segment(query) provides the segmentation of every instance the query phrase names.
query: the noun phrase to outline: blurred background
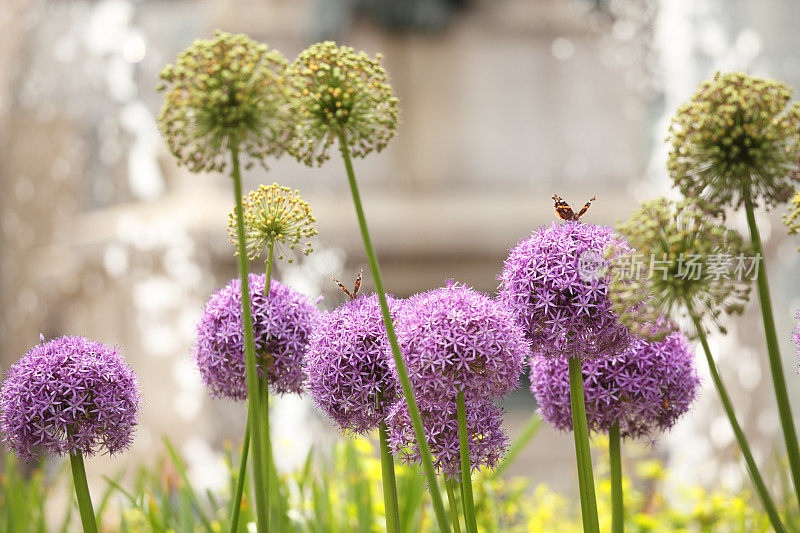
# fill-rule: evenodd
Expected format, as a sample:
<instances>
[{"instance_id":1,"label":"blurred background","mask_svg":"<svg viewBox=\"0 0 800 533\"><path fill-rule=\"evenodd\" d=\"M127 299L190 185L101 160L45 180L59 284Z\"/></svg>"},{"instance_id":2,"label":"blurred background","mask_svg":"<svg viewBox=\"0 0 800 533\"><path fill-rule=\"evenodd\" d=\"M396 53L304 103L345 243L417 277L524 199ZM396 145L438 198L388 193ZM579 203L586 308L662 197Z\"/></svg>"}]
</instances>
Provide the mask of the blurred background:
<instances>
[{"instance_id":1,"label":"blurred background","mask_svg":"<svg viewBox=\"0 0 800 533\"><path fill-rule=\"evenodd\" d=\"M665 167L667 126L672 113L717 69L741 69L800 87L800 4L789 0L341 0L2 0L0 7L0 372L45 335L80 334L120 346L140 378L145 403L135 446L116 463L140 463L164 452L160 437L167 434L188 458L195 481L213 488L227 478L219 454L226 440L238 443L244 426L245 406L207 398L192 360L193 327L208 296L237 273L225 226L233 198L227 176L191 174L176 166L155 126L162 98L155 90L159 70L195 39L209 37L216 28L247 34L282 51L290 60L313 41L330 38L373 54L381 51L401 103L402 123L388 149L355 164L388 289L399 297L437 287L450 277L492 294L508 247L554 217L551 195L556 192L574 205L598 195L584 220L609 225L627 216L639 200L671 193ZM293 265L278 264L278 276L330 309L343 300L330 277L351 281L366 264L342 165L335 157L321 169L308 169L287 158L246 174L245 189L274 181L299 189L320 221L315 253ZM746 479L732 434L708 378L694 409L661 441L626 448L629 455L662 457L677 479L738 489ZM713 338L713 347L759 461L783 452L756 304L752 302L745 316L731 324L730 336ZM800 298L798 241L787 238L778 212L761 215L779 331L795 414L800 413L800 388L789 333ZM272 420L278 466L290 469L312 444L339 437L304 397L278 398ZM572 438L545 427L509 471L565 491L574 490ZM521 389L506 402L506 426L512 438L537 407L523 377ZM89 475L107 470L109 458L88 460ZM743 217L733 213L732 222L745 230ZM707 377L706 365L698 358L700 374Z\"/></svg>"}]
</instances>

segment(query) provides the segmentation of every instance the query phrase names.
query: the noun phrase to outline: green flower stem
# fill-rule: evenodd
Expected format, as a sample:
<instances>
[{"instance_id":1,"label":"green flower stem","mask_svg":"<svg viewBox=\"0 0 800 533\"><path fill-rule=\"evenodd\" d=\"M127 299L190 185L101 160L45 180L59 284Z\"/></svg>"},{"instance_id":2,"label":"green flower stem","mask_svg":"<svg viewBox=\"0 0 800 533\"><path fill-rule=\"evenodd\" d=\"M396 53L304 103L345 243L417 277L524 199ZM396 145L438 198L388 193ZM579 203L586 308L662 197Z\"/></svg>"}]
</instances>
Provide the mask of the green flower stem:
<instances>
[{"instance_id":1,"label":"green flower stem","mask_svg":"<svg viewBox=\"0 0 800 533\"><path fill-rule=\"evenodd\" d=\"M271 365L271 354L264 352L262 355L263 376L259 376L259 385L261 408L264 416L263 423L263 438L260 443L262 447L262 457L265 461L263 467L265 475L264 479L265 487L267 494L267 505L270 510L270 514L272 519L276 518L269 504L273 504L278 503L270 496L275 496L276 485L269 480L274 476L277 477L277 472L274 468L272 454L269 414L269 401L268 372ZM271 281L271 277L274 255L274 241L270 241L268 245L268 258L266 264L264 298L268 300Z\"/></svg>"},{"instance_id":2,"label":"green flower stem","mask_svg":"<svg viewBox=\"0 0 800 533\"><path fill-rule=\"evenodd\" d=\"M773 315L765 261L759 230L756 223L752 199L747 195L745 199L745 207L752 245L756 256L760 258L760 262L758 266L757 281L759 300L761 309L774 391L776 399L792 477L798 502L800 505L800 449L790 406Z\"/></svg>"},{"instance_id":3,"label":"green flower stem","mask_svg":"<svg viewBox=\"0 0 800 533\"><path fill-rule=\"evenodd\" d=\"M274 241L270 241L268 248L268 258L266 262L265 281L264 294L265 300L269 295L271 276L272 268L274 257Z\"/></svg>"},{"instance_id":4,"label":"green flower stem","mask_svg":"<svg viewBox=\"0 0 800 533\"><path fill-rule=\"evenodd\" d=\"M89 491L83 459L81 453L70 453L70 459L71 467L81 520L83 527L84 533L97 533L97 527Z\"/></svg>"},{"instance_id":5,"label":"green flower stem","mask_svg":"<svg viewBox=\"0 0 800 533\"><path fill-rule=\"evenodd\" d=\"M230 533L236 533L238 527L244 484L245 482L250 440L250 434L251 430L249 418L248 419L245 431L236 486L231 516Z\"/></svg>"},{"instance_id":6,"label":"green flower stem","mask_svg":"<svg viewBox=\"0 0 800 533\"><path fill-rule=\"evenodd\" d=\"M399 533L400 529L398 501L397 498L397 491L393 457L388 446L388 436L385 424L382 422L379 426L380 456L381 460L384 501L387 533Z\"/></svg>"},{"instance_id":7,"label":"green flower stem","mask_svg":"<svg viewBox=\"0 0 800 533\"><path fill-rule=\"evenodd\" d=\"M471 474L471 468L467 430L465 398L463 390L457 394L457 410L459 441L460 448L461 478L464 494L464 510L465 526L468 533L478 533L475 513Z\"/></svg>"},{"instance_id":8,"label":"green flower stem","mask_svg":"<svg viewBox=\"0 0 800 533\"><path fill-rule=\"evenodd\" d=\"M510 450L502 461L495 470L491 474L491 479L498 479L502 473L516 458L519 453L526 447L529 442L535 435L543 424L543 420L538 413L534 413L512 445Z\"/></svg>"},{"instance_id":9,"label":"green flower stem","mask_svg":"<svg viewBox=\"0 0 800 533\"><path fill-rule=\"evenodd\" d=\"M453 525L454 533L461 533L457 504L453 487L453 483L452 479L447 479L445 481L449 504L451 516L451 521Z\"/></svg>"},{"instance_id":10,"label":"green flower stem","mask_svg":"<svg viewBox=\"0 0 800 533\"><path fill-rule=\"evenodd\" d=\"M622 475L619 422L617 422L609 430L610 479L611 485L611 496L612 516L611 533L624 533L624 511L623 496Z\"/></svg>"},{"instance_id":11,"label":"green flower stem","mask_svg":"<svg viewBox=\"0 0 800 533\"><path fill-rule=\"evenodd\" d=\"M406 367L401 355L386 297L380 270L368 230L358 188L353 169L349 151L344 133L340 130L339 135L340 149L345 165L350 188L368 261L378 296L384 323L390 343L397 372L414 430L428 484L429 491L438 526L442 533L449 533L451 528L448 522L437 480L419 409L415 399Z\"/></svg>"},{"instance_id":12,"label":"green flower stem","mask_svg":"<svg viewBox=\"0 0 800 533\"><path fill-rule=\"evenodd\" d=\"M584 532L589 533L599 533L599 524L589 443L588 426L586 417L581 360L577 357L569 357L570 398L577 462L578 476Z\"/></svg>"},{"instance_id":13,"label":"green flower stem","mask_svg":"<svg viewBox=\"0 0 800 533\"><path fill-rule=\"evenodd\" d=\"M252 463L255 492L255 503L258 533L266 533L268 529L268 518L267 493L265 481L263 446L258 444L264 442L262 428L261 395L256 367L256 359L248 278L248 262L245 244L245 235L243 219L242 192L238 148L234 147L231 151L232 161L232 176L234 188L238 244L238 263L241 285L246 364L246 372L248 395L248 418L251 423L251 436L256 444L253 448L253 458Z\"/></svg>"},{"instance_id":14,"label":"green flower stem","mask_svg":"<svg viewBox=\"0 0 800 533\"><path fill-rule=\"evenodd\" d=\"M746 438L736 418L730 398L720 376L708 344L707 337L699 318L695 313L691 305L687 303L688 311L698 332L699 338L704 351L713 381L722 402L725 411L745 460L747 468L756 490L772 526L776 532L785 533L785 529L782 523L776 507L769 494L757 466Z\"/></svg>"}]
</instances>

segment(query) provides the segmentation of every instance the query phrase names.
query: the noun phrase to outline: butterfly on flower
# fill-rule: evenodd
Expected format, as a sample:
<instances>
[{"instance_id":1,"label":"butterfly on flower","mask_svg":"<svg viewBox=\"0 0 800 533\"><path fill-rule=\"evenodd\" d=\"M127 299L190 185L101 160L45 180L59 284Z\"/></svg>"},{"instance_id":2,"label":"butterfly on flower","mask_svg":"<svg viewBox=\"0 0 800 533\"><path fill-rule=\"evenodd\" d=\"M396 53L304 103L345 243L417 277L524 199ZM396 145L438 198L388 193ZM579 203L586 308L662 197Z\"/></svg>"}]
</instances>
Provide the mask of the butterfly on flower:
<instances>
[{"instance_id":1,"label":"butterfly on flower","mask_svg":"<svg viewBox=\"0 0 800 533\"><path fill-rule=\"evenodd\" d=\"M576 214L572 209L569 204L556 194L555 193L552 197L555 203L554 207L557 215L562 219L568 221L578 221L583 214L588 210L592 202L596 200L596 196L594 196L586 202L582 208Z\"/></svg>"},{"instance_id":2,"label":"butterfly on flower","mask_svg":"<svg viewBox=\"0 0 800 533\"><path fill-rule=\"evenodd\" d=\"M349 290L340 282L334 277L333 280L339 287L351 300L355 300L361 287L363 272L361 268L359 274L355 282L352 292Z\"/></svg>"}]
</instances>

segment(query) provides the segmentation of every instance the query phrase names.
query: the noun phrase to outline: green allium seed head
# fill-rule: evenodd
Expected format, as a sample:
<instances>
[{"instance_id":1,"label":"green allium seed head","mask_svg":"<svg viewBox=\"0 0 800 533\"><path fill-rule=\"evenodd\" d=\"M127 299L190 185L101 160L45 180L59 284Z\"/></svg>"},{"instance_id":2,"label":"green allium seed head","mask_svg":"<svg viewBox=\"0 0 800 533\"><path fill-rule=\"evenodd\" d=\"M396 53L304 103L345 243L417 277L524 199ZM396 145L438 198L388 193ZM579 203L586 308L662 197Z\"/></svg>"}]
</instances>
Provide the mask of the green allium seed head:
<instances>
[{"instance_id":1,"label":"green allium seed head","mask_svg":"<svg viewBox=\"0 0 800 533\"><path fill-rule=\"evenodd\" d=\"M784 214L783 219L784 224L788 227L790 235L800 233L800 191L798 191L792 200L790 206L788 213Z\"/></svg>"},{"instance_id":2,"label":"green allium seed head","mask_svg":"<svg viewBox=\"0 0 800 533\"><path fill-rule=\"evenodd\" d=\"M285 70L288 62L280 53L254 41L242 34L235 35L217 30L213 39L196 41L179 55L175 64L166 66L159 75L164 82L159 87L165 94L165 101L158 122L170 150L180 163L193 172L210 171L225 171L231 150L238 150L244 157L248 167L258 160L263 166L266 155L280 156L289 141L291 130L288 119L289 108Z\"/></svg>"},{"instance_id":3,"label":"green allium seed head","mask_svg":"<svg viewBox=\"0 0 800 533\"><path fill-rule=\"evenodd\" d=\"M671 144L667 167L676 185L688 199L701 197L719 206L741 207L749 198L756 206L760 197L767 208L787 201L800 180L800 148L797 143L800 132L800 104L788 105L793 91L782 83L748 76L741 73L717 73L713 79L702 83L690 101L679 108L671 123L668 140Z\"/></svg>"},{"instance_id":4,"label":"green allium seed head","mask_svg":"<svg viewBox=\"0 0 800 533\"><path fill-rule=\"evenodd\" d=\"M260 256L264 249L271 243L277 248L278 259L283 259L283 247L307 255L313 251L311 243L305 240L318 234L313 225L316 221L312 214L309 206L301 197L298 191L274 183L269 186L261 185L242 199L246 249L249 259L254 260ZM235 208L229 215L228 228L231 242L238 243Z\"/></svg>"},{"instance_id":5,"label":"green allium seed head","mask_svg":"<svg viewBox=\"0 0 800 533\"><path fill-rule=\"evenodd\" d=\"M753 275L753 254L739 234L722 223L721 213L708 204L686 201L678 203L663 199L645 202L624 222L617 225L617 229L637 252L626 256L610 251L613 281L610 290L612 305L623 323L639 336L654 340L662 338L674 328L673 320L689 335L697 335L687 309L692 309L707 329L712 324L725 333L721 320L724 315L742 313L749 296L749 280Z\"/></svg>"},{"instance_id":6,"label":"green allium seed head","mask_svg":"<svg viewBox=\"0 0 800 533\"><path fill-rule=\"evenodd\" d=\"M381 55L372 58L363 52L356 53L353 48L337 45L333 42L327 41L313 45L301 53L290 66L288 70L292 89L292 109L296 123L290 151L298 160L310 166L322 164L329 157L328 148L342 134L345 140L345 145L353 156L363 157L372 151L382 151L394 134L399 118L398 100L394 95L385 70L381 65Z\"/></svg>"}]
</instances>

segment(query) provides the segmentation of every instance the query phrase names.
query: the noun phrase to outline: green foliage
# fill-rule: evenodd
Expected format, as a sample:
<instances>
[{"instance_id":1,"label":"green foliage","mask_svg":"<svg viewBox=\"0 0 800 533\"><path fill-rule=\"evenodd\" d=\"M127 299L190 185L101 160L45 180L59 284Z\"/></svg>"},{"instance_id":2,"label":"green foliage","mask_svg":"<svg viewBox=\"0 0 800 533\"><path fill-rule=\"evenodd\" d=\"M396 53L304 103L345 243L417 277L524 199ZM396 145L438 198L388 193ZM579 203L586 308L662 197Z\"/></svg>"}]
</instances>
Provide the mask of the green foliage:
<instances>
[{"instance_id":1,"label":"green foliage","mask_svg":"<svg viewBox=\"0 0 800 533\"><path fill-rule=\"evenodd\" d=\"M271 481L281 497L271 498L272 530L295 533L371 533L385 530L380 463L375 445L365 438L342 440L326 451L309 453L302 467ZM228 487L219 493L201 492L191 485L184 462L167 440L165 454L154 467L141 467L129 481L106 478L107 486L95 503L99 529L104 532L210 533L227 531L238 466L238 450L226 449L225 458L230 477ZM750 492L731 493L722 489L707 490L696 486L675 486L661 463L655 460L624 461L625 530L632 533L701 532L757 533L769 531L769 521ZM543 484L533 485L528 477L495 477L483 472L474 477L474 494L478 530L489 533L522 533L526 532L577 533L581 531L577 497L556 492ZM64 467L49 476L39 467L28 471L8 454L0 481L0 533L19 533L74 530L78 523L72 489ZM420 469L398 466L397 479L401 521L403 533L435 531L435 520L425 486L425 478ZM596 456L596 488L601 531L610 530L611 494L606 453ZM245 484L239 531L247 532L247 523L255 520L249 483ZM776 460L775 471L780 473L784 491L791 497L791 485L785 477L787 470ZM795 512L785 517L788 526L800 527L800 517ZM782 509L791 509L791 498L782 498ZM607 449L605 438L595 442L599 450Z\"/></svg>"},{"instance_id":2,"label":"green foliage","mask_svg":"<svg viewBox=\"0 0 800 533\"><path fill-rule=\"evenodd\" d=\"M791 103L792 89L780 82L749 76L740 72L718 73L712 79L702 82L690 101L680 107L671 121L668 140L671 146L667 166L675 184L688 199L702 197L721 207L731 205L736 208L748 204L757 205L760 200L768 207L783 203L790 199L800 179L800 104Z\"/></svg>"}]
</instances>

